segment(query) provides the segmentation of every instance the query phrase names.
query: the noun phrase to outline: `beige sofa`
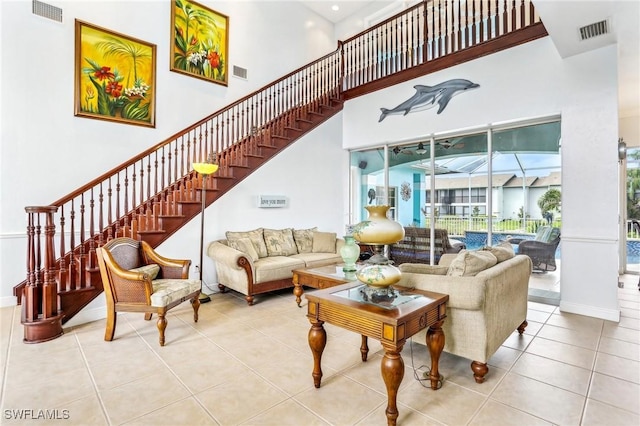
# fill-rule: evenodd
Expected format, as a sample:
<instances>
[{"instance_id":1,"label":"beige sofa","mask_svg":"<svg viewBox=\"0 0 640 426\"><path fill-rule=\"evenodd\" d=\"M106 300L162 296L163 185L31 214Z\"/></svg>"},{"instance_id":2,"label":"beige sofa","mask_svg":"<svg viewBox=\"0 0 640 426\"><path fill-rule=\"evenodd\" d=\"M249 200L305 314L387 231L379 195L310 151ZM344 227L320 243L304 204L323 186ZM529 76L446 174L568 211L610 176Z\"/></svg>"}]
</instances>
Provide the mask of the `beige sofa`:
<instances>
[{"instance_id":1,"label":"beige sofa","mask_svg":"<svg viewBox=\"0 0 640 426\"><path fill-rule=\"evenodd\" d=\"M309 268L342 263L340 249L344 244L344 240L336 237L336 233L320 232L315 228L305 229L296 229L288 228L276 230L272 229L259 228L251 231L226 233L226 239L214 241L208 245L207 254L215 263L220 291L224 292L228 287L244 295L249 305L254 304L254 295L290 287L293 287L292 278L292 270L304 268Z\"/></svg>"},{"instance_id":2,"label":"beige sofa","mask_svg":"<svg viewBox=\"0 0 640 426\"><path fill-rule=\"evenodd\" d=\"M532 262L527 255L514 255L512 248L510 254L494 256L497 263L493 266L475 269L469 266L471 254L465 250L457 254L444 254L437 266L407 263L398 266L402 272L402 278L398 285L448 294L447 315L443 325L445 340L444 351L472 360L471 367L476 383L482 383L488 371L487 363L489 359L515 330L522 334L527 324L526 320L529 278L532 270ZM425 344L425 335L415 336L414 341ZM510 249L505 248L505 254Z\"/></svg>"}]
</instances>

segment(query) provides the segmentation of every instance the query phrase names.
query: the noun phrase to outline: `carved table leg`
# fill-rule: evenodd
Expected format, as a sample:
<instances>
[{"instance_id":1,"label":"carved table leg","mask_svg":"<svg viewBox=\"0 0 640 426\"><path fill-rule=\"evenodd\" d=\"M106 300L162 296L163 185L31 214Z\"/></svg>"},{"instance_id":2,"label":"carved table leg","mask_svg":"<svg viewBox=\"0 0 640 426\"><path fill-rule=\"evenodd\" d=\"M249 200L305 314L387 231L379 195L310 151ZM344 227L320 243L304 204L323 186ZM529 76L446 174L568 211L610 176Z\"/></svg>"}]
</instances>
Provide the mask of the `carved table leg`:
<instances>
[{"instance_id":1,"label":"carved table leg","mask_svg":"<svg viewBox=\"0 0 640 426\"><path fill-rule=\"evenodd\" d=\"M362 338L361 349L360 347L362 361L365 362L367 361L369 349L368 346L368 340L367 336L363 335L360 337Z\"/></svg>"},{"instance_id":2,"label":"carved table leg","mask_svg":"<svg viewBox=\"0 0 640 426\"><path fill-rule=\"evenodd\" d=\"M157 328L159 332L159 342L160 346L164 346L165 342L165 330L167 325L167 321L165 317L165 313L164 312L160 312L158 313Z\"/></svg>"},{"instance_id":3,"label":"carved table leg","mask_svg":"<svg viewBox=\"0 0 640 426\"><path fill-rule=\"evenodd\" d=\"M381 373L386 386L388 399L388 405L385 411L386 413L388 426L395 426L398 415L397 404L397 394L404 375L404 363L400 354L402 346L397 348L393 346L383 344L385 351L381 364Z\"/></svg>"},{"instance_id":4,"label":"carved table leg","mask_svg":"<svg viewBox=\"0 0 640 426\"><path fill-rule=\"evenodd\" d=\"M437 322L429 328L427 332L426 341L429 351L431 359L431 368L429 376L432 390L438 390L441 386L441 377L439 373L439 358L443 350L445 342L445 336L441 327L444 321L442 320Z\"/></svg>"},{"instance_id":5,"label":"carved table leg","mask_svg":"<svg viewBox=\"0 0 640 426\"><path fill-rule=\"evenodd\" d=\"M323 351L326 345L326 332L323 326L323 321L315 320L309 320L312 321L312 325L308 335L309 345L313 355L314 365L312 376L314 381L314 385L316 388L320 388L321 379L323 374L321 368L321 359Z\"/></svg>"},{"instance_id":6,"label":"carved table leg","mask_svg":"<svg viewBox=\"0 0 640 426\"><path fill-rule=\"evenodd\" d=\"M298 274L294 274L292 278L292 281L294 286L293 293L296 299L295 299L298 306L299 307L301 307L301 297L303 293L303 290L302 285L299 284Z\"/></svg>"}]
</instances>

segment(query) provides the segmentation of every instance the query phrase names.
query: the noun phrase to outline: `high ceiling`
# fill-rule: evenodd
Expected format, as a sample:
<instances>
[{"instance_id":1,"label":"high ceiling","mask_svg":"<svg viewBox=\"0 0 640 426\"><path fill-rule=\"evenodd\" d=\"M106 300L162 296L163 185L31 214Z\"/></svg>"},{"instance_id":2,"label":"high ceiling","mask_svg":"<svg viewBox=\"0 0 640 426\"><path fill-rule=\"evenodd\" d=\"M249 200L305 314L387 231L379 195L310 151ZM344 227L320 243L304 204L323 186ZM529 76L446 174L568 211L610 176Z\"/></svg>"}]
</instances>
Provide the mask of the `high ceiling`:
<instances>
[{"instance_id":1,"label":"high ceiling","mask_svg":"<svg viewBox=\"0 0 640 426\"><path fill-rule=\"evenodd\" d=\"M637 115L640 110L640 2L636 0L534 0L534 4L560 55L566 57L592 50L617 42L620 60L618 72L619 82L619 112L622 117ZM376 3L381 9L389 5L390 0L375 0L371 1L355 0L297 0L332 23L337 23L365 8L371 9ZM583 41L579 40L579 28L606 19L611 33ZM415 3L415 1L397 0L407 5ZM332 11L332 5L337 5L340 10Z\"/></svg>"}]
</instances>

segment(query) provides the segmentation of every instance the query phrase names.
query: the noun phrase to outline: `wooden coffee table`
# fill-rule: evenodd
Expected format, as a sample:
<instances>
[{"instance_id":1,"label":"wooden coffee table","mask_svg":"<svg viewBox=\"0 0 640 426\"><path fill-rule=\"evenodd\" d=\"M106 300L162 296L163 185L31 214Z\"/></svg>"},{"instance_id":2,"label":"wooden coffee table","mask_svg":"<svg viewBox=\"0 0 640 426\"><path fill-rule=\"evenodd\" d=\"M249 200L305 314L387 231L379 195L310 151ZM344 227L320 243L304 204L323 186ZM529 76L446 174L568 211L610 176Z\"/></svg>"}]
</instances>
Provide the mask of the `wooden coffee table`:
<instances>
[{"instance_id":1,"label":"wooden coffee table","mask_svg":"<svg viewBox=\"0 0 640 426\"><path fill-rule=\"evenodd\" d=\"M292 271L293 275L292 279L294 287L293 293L296 298L296 303L301 307L301 297L304 291L302 286L306 286L318 289L324 289L356 280L355 272L347 273L342 270L343 264L331 265L313 268L299 269Z\"/></svg>"},{"instance_id":2,"label":"wooden coffee table","mask_svg":"<svg viewBox=\"0 0 640 426\"><path fill-rule=\"evenodd\" d=\"M367 341L368 337L379 340L385 351L381 364L381 373L387 389L388 401L386 412L388 425L395 425L398 416L397 403L397 393L404 374L404 362L400 354L407 339L423 329L428 328L426 341L431 357L431 370L429 376L432 390L439 389L441 382L438 367L439 358L445 344L445 337L441 327L446 316L446 306L449 296L445 294L395 287L396 291L391 297L373 297L362 291L368 288L358 280L331 288L307 294L308 306L307 316L311 323L309 334L309 343L314 359L313 378L315 387L320 388L322 375L321 362L322 353L326 345L327 336L323 326L325 322L361 334L362 338L361 351L362 360L366 362L369 351Z\"/></svg>"}]
</instances>

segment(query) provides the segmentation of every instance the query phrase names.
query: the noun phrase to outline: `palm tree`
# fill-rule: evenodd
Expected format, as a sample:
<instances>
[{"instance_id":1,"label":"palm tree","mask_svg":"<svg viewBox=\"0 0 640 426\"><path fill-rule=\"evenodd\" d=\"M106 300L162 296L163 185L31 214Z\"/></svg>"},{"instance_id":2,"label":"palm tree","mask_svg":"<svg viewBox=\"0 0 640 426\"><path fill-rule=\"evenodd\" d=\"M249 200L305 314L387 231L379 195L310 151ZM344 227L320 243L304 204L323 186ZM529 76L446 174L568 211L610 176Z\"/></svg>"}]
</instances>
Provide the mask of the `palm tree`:
<instances>
[{"instance_id":1,"label":"palm tree","mask_svg":"<svg viewBox=\"0 0 640 426\"><path fill-rule=\"evenodd\" d=\"M537 203L542 213L545 218L550 215L551 219L553 217L551 212L554 210L559 212L561 204L561 193L559 189L552 188L547 191L538 199Z\"/></svg>"},{"instance_id":2,"label":"palm tree","mask_svg":"<svg viewBox=\"0 0 640 426\"><path fill-rule=\"evenodd\" d=\"M106 37L108 41L103 41L96 44L96 48L103 50L105 58L110 56L123 57L126 59L131 59L133 64L134 82L138 81L137 68L139 61L152 57L151 50L146 47L128 42L128 41L113 37Z\"/></svg>"}]
</instances>

